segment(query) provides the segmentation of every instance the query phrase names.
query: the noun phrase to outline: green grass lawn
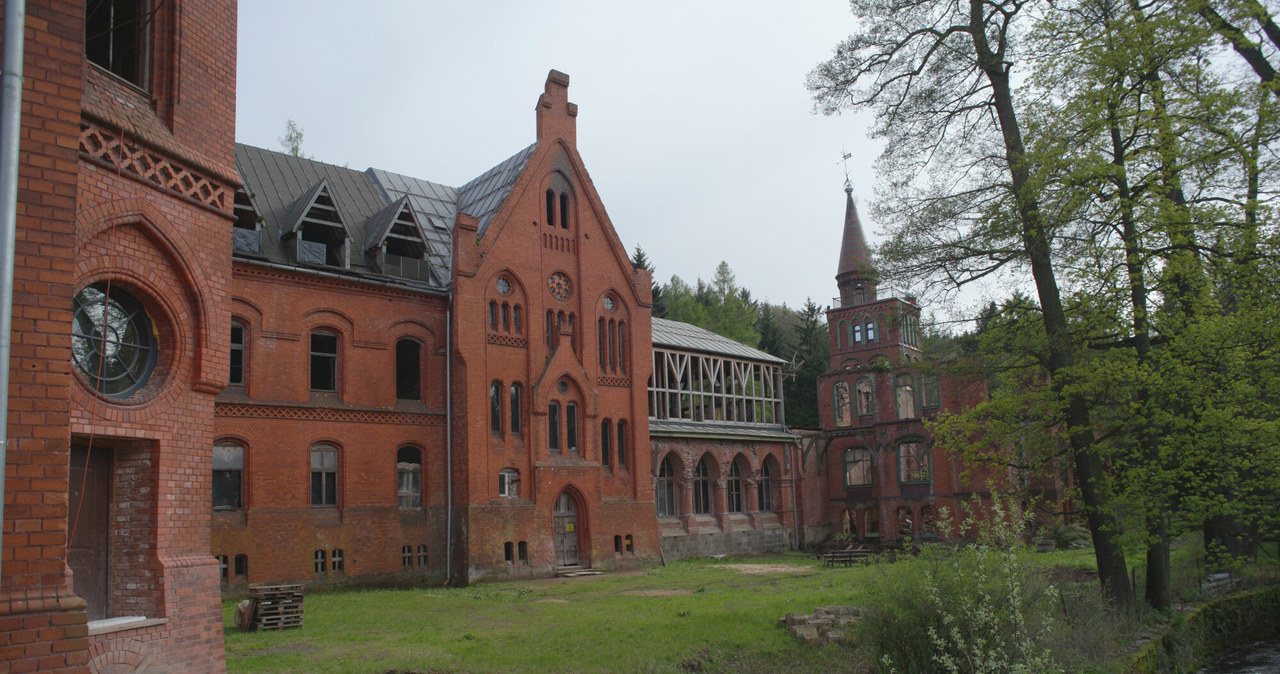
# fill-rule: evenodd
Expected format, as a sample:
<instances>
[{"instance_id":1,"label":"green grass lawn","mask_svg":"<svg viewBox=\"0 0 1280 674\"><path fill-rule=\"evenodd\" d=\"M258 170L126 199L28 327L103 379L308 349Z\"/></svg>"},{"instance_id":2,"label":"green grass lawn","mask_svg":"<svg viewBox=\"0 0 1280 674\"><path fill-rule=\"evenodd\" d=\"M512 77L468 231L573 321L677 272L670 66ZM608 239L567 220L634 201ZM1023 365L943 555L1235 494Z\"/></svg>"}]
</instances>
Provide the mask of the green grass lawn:
<instances>
[{"instance_id":1,"label":"green grass lawn","mask_svg":"<svg viewBox=\"0 0 1280 674\"><path fill-rule=\"evenodd\" d=\"M887 580L874 566L826 568L814 558L796 553L723 560L686 560L642 571L581 578L486 584L454 589L357 590L313 593L306 596L304 628L241 634L231 623L234 602L224 603L227 664L230 672L386 672L393 669L416 672L569 671L661 672L694 671L771 672L850 671L857 657L853 648L803 646L776 623L786 612L809 613L817 606L857 605L868 584ZM1072 553L1043 554L1044 561L1061 554L1064 566L1087 564ZM762 574L760 565L779 565L777 569Z\"/></svg>"}]
</instances>

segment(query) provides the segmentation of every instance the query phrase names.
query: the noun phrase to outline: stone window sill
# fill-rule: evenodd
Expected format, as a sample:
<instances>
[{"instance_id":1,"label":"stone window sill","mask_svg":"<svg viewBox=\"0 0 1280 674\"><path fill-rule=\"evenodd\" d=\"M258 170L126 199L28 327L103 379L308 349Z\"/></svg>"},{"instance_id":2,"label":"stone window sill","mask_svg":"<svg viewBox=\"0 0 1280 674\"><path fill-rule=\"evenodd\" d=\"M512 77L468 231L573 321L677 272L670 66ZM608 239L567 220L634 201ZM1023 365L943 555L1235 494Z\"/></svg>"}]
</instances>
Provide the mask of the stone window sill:
<instances>
[{"instance_id":1,"label":"stone window sill","mask_svg":"<svg viewBox=\"0 0 1280 674\"><path fill-rule=\"evenodd\" d=\"M92 621L88 621L88 636L94 636L108 634L128 630L167 624L170 620L163 618L147 618L143 616L130 616L128 617L118 617Z\"/></svg>"}]
</instances>

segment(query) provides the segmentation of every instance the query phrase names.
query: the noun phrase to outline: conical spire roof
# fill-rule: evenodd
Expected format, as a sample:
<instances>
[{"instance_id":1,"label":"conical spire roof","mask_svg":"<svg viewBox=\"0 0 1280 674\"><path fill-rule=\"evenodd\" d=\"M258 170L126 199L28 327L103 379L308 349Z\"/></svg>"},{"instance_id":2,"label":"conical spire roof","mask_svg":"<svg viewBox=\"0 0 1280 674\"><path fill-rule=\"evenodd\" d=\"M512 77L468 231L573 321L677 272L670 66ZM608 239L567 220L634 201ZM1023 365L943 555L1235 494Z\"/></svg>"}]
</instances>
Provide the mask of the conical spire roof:
<instances>
[{"instance_id":1,"label":"conical spire roof","mask_svg":"<svg viewBox=\"0 0 1280 674\"><path fill-rule=\"evenodd\" d=\"M864 280L875 283L876 273L860 222L853 196L853 186L846 181L846 211L839 264L836 278L839 285L845 280Z\"/></svg>"}]
</instances>

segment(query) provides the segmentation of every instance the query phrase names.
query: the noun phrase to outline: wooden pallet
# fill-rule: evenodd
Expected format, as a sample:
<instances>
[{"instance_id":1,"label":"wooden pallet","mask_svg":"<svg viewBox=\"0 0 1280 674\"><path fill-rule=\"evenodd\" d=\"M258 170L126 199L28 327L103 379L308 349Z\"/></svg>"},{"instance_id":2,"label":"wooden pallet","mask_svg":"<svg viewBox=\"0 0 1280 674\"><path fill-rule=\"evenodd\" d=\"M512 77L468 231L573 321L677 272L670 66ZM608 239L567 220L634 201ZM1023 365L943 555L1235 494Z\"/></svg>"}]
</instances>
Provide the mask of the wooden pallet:
<instances>
[{"instance_id":1,"label":"wooden pallet","mask_svg":"<svg viewBox=\"0 0 1280 674\"><path fill-rule=\"evenodd\" d=\"M253 629L261 629L265 630L303 627L303 594L301 585L273 585L271 586L258 586L250 589L252 605L251 612Z\"/></svg>"}]
</instances>

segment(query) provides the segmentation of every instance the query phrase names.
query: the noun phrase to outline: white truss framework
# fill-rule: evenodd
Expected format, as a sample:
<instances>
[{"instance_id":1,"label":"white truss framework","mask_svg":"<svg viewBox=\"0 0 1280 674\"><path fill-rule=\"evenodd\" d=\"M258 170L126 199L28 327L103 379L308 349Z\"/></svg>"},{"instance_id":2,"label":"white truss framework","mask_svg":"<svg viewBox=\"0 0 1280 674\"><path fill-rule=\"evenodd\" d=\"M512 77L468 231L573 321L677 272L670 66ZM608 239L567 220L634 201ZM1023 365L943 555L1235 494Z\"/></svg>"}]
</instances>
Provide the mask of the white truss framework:
<instances>
[{"instance_id":1,"label":"white truss framework","mask_svg":"<svg viewBox=\"0 0 1280 674\"><path fill-rule=\"evenodd\" d=\"M667 350L655 347L653 351L653 366L649 389L650 418L703 422L760 425L780 425L783 421L782 374L780 365L742 360L716 355Z\"/></svg>"}]
</instances>

